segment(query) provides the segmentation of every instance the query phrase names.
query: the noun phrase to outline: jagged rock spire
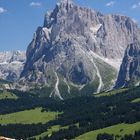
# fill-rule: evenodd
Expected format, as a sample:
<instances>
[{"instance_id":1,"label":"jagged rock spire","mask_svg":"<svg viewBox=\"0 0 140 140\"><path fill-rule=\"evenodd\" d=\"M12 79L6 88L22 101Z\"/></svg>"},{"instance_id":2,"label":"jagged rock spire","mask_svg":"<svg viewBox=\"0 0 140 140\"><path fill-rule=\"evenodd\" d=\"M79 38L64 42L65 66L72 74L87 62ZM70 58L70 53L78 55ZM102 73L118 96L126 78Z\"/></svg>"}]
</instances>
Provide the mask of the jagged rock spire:
<instances>
[{"instance_id":1,"label":"jagged rock spire","mask_svg":"<svg viewBox=\"0 0 140 140\"><path fill-rule=\"evenodd\" d=\"M60 5L63 7L65 7L69 5L73 5L74 4L73 0L61 0L57 3L58 7Z\"/></svg>"},{"instance_id":2,"label":"jagged rock spire","mask_svg":"<svg viewBox=\"0 0 140 140\"><path fill-rule=\"evenodd\" d=\"M73 0L60 0L56 5L55 9L53 11L49 12L46 13L44 21L44 27L50 28L52 24L56 22L57 18L57 15L59 11L68 12L73 6L74 5Z\"/></svg>"}]
</instances>

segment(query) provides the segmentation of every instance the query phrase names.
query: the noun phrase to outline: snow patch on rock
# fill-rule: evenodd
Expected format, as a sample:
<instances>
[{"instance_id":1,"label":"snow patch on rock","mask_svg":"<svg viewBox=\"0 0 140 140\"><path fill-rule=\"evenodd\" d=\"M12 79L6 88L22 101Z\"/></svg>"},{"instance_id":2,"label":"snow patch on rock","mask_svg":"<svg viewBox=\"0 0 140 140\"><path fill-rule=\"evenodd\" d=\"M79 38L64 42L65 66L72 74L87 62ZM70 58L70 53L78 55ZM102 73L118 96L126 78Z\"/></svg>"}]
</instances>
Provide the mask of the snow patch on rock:
<instances>
[{"instance_id":1,"label":"snow patch on rock","mask_svg":"<svg viewBox=\"0 0 140 140\"><path fill-rule=\"evenodd\" d=\"M102 26L102 24L99 24L95 26L90 28L90 29L95 36L99 30Z\"/></svg>"},{"instance_id":2,"label":"snow patch on rock","mask_svg":"<svg viewBox=\"0 0 140 140\"><path fill-rule=\"evenodd\" d=\"M95 58L100 59L113 67L118 71L119 71L122 61L122 59L113 59L109 58L111 59L103 57L102 57L92 51L91 52L94 56Z\"/></svg>"}]
</instances>

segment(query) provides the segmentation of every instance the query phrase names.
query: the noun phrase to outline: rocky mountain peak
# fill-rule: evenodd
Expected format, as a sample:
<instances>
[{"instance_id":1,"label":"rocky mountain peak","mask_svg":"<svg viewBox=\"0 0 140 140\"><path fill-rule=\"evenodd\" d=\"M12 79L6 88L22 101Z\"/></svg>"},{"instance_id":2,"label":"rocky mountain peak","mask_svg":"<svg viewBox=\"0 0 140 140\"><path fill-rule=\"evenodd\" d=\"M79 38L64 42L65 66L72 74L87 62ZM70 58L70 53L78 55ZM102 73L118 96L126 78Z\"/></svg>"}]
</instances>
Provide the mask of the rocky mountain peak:
<instances>
[{"instance_id":1,"label":"rocky mountain peak","mask_svg":"<svg viewBox=\"0 0 140 140\"><path fill-rule=\"evenodd\" d=\"M45 14L44 27L50 28L53 23L56 23L57 19L57 17L58 19L60 15L64 15L72 8L74 7L72 6L75 6L72 0L61 0L61 1L57 3L55 9L51 12L47 12L46 16Z\"/></svg>"},{"instance_id":2,"label":"rocky mountain peak","mask_svg":"<svg viewBox=\"0 0 140 140\"><path fill-rule=\"evenodd\" d=\"M103 90L109 90L113 85L117 77L117 72L119 69L125 50L129 44L134 42L134 37L135 39L139 38L139 29L137 25L129 18L125 16L115 15L105 15L99 12L89 9L78 6L74 4L70 1L65 0L56 5L56 6L52 12L48 12L45 16L44 23L43 27L38 27L34 35L33 39L29 45L26 53L27 59L23 70L20 77L20 83L30 85L48 86L50 93L50 97L54 96L62 99L62 87L66 89L64 94L68 93L72 93L73 88L77 88L77 93L86 90L87 88L90 89L89 93L97 93Z\"/></svg>"},{"instance_id":3,"label":"rocky mountain peak","mask_svg":"<svg viewBox=\"0 0 140 140\"><path fill-rule=\"evenodd\" d=\"M57 4L58 6L62 5L66 6L69 5L73 5L74 4L73 0L60 0Z\"/></svg>"}]
</instances>

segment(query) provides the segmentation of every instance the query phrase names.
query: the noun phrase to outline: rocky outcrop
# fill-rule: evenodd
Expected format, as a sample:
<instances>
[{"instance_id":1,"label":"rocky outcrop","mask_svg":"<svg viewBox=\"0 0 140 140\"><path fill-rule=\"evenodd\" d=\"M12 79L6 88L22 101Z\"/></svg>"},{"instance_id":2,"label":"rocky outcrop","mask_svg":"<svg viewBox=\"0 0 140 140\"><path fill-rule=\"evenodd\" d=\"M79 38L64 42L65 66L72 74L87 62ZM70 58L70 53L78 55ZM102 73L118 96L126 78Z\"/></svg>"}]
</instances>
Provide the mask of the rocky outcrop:
<instances>
[{"instance_id":1,"label":"rocky outcrop","mask_svg":"<svg viewBox=\"0 0 140 140\"><path fill-rule=\"evenodd\" d=\"M136 84L136 86L140 84L140 43L137 41L135 41L135 42L129 45L126 50L123 60L120 70L117 82L116 83L116 88L131 86L135 86Z\"/></svg>"},{"instance_id":2,"label":"rocky outcrop","mask_svg":"<svg viewBox=\"0 0 140 140\"><path fill-rule=\"evenodd\" d=\"M39 27L35 33L32 41L29 45L26 53L27 59L23 70L20 77L20 84L36 86L37 85L41 86L54 87L55 89L50 94L50 96L60 96L61 85L66 86L69 92L74 87L78 88L78 90L86 89L90 84L90 92L94 93L110 89L113 85L117 76L117 71L118 71L126 48L128 44L133 43L134 38L138 38L139 34L138 33L139 29L137 25L129 18L125 16L117 15L103 15L102 13L75 5L71 0L64 0L56 5L55 9L51 12L46 13L43 27Z\"/></svg>"}]
</instances>

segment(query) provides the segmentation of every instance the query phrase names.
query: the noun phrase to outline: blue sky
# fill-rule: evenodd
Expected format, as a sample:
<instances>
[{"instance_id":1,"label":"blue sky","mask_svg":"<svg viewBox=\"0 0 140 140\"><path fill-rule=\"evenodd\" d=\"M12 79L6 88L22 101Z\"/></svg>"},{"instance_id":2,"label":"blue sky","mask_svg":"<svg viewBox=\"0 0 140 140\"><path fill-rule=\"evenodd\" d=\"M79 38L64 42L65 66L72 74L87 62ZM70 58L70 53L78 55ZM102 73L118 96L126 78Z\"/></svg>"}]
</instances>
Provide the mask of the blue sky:
<instances>
[{"instance_id":1,"label":"blue sky","mask_svg":"<svg viewBox=\"0 0 140 140\"><path fill-rule=\"evenodd\" d=\"M38 26L42 26L43 24L44 17L45 13L49 10L52 10L55 6L57 0L0 0L0 51L6 51L11 50L9 51L18 50L26 50L27 47L31 40L32 40L33 34ZM91 8L102 12L106 14L111 13L121 14L129 16L133 19L140 25L140 0L74 0L74 2L82 6Z\"/></svg>"}]
</instances>

